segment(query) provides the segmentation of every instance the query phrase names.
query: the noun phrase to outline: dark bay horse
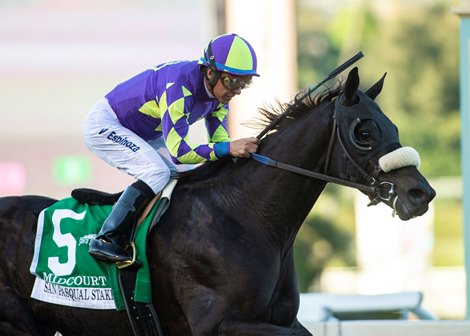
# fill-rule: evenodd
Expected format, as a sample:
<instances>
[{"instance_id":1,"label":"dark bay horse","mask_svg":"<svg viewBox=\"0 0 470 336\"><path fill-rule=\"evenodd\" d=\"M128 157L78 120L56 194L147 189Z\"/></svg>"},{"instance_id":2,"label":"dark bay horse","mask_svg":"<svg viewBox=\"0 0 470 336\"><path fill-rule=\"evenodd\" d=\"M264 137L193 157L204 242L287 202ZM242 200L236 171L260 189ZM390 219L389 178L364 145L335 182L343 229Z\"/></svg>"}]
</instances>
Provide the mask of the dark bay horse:
<instances>
[{"instance_id":1,"label":"dark bay horse","mask_svg":"<svg viewBox=\"0 0 470 336\"><path fill-rule=\"evenodd\" d=\"M326 185L325 180L267 166L253 160L232 161L228 159L204 165L183 176L174 190L172 204L151 234L147 252L151 268L153 299L166 336L203 335L311 335L296 319L299 301L293 258L293 244L300 227ZM385 116L374 100L383 88L384 76L366 92L359 90L358 70L353 68L344 84L290 105L286 104L278 112L285 111L281 121L261 142L259 154L311 172L324 174L362 190L376 203L382 201L391 207L403 221L424 214L436 193L418 170L414 161L397 164L391 161L392 168L386 169L378 163L387 154L401 149L396 126ZM47 304L30 298L34 278L29 272L38 214L44 208L54 203L54 199L38 196L22 196L0 198L0 335L53 335L56 330L65 335L130 335L132 331L125 312L92 310ZM272 121L278 117L275 112L263 109L265 117Z\"/></svg>"}]
</instances>

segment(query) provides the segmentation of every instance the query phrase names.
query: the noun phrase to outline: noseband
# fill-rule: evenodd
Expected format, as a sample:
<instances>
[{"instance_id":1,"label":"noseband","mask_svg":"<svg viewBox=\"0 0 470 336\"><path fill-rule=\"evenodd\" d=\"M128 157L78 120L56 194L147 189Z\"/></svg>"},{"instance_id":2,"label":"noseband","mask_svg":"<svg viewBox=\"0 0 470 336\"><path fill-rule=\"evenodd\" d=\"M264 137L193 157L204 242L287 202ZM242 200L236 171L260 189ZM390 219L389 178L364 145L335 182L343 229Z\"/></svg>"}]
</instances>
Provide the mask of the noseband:
<instances>
[{"instance_id":1,"label":"noseband","mask_svg":"<svg viewBox=\"0 0 470 336\"><path fill-rule=\"evenodd\" d=\"M396 214L396 205L398 198L395 188L395 183L388 181L378 181L379 175L384 172L412 165L419 165L419 155L417 160L412 154L412 160L405 160L400 163L388 164L392 169L383 168L382 160L386 162L391 153L399 153L405 150L409 151L409 147L405 148L401 147L392 152L381 157L372 174L368 173L351 155L344 144L339 131L339 125L337 121L337 114L339 97L338 96L335 106L332 131L329 142L325 165L322 173L304 169L293 165L275 160L266 156L255 153L251 154L251 158L260 163L266 165L310 177L360 190L367 194L371 200L369 206L377 204L381 202L390 202L394 210L392 214ZM349 180L328 175L329 166L331 159L331 155L336 139L347 158L363 176L369 182L366 184L353 182ZM365 151L371 150L373 148L368 146L357 145L351 135L348 139L359 149ZM358 118L351 124L350 129L362 121ZM266 131L260 134L266 134Z\"/></svg>"}]
</instances>

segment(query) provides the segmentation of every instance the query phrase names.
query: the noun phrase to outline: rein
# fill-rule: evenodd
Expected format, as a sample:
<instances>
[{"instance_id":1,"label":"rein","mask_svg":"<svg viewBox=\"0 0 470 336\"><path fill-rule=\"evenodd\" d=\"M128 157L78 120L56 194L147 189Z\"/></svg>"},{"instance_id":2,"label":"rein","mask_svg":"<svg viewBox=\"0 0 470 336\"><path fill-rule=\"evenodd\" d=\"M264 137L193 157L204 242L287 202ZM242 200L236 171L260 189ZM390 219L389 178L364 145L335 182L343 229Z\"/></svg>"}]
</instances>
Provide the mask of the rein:
<instances>
[{"instance_id":1,"label":"rein","mask_svg":"<svg viewBox=\"0 0 470 336\"><path fill-rule=\"evenodd\" d=\"M313 171L308 170L289 164L281 162L260 154L252 153L251 158L260 163L269 166L292 172L302 175L330 182L341 185L358 189L367 193L373 193L377 190L375 185L366 185L345 180Z\"/></svg>"}]
</instances>

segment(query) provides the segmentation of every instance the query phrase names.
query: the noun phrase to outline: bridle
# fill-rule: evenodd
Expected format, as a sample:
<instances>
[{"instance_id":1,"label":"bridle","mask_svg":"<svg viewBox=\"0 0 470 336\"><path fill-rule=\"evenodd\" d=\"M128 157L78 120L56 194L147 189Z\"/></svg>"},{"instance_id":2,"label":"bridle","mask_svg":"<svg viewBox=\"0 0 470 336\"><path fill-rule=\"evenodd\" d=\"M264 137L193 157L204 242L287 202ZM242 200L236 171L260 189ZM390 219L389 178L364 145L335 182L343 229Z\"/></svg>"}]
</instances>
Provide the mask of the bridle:
<instances>
[{"instance_id":1,"label":"bridle","mask_svg":"<svg viewBox=\"0 0 470 336\"><path fill-rule=\"evenodd\" d=\"M395 206L398 199L398 196L395 190L395 183L388 181L378 181L378 177L382 171L378 165L372 174L368 173L351 155L346 147L339 131L339 125L337 121L337 114L339 98L337 96L333 117L333 125L326 156L326 161L324 166L323 173L304 169L287 163L281 162L260 154L255 153L251 154L251 158L260 163L269 166L296 173L301 175L319 179L325 181L357 189L367 194L371 200L370 205L375 205L381 202L391 202L395 213ZM336 140L347 158L363 176L369 183L358 183L345 179L328 175L329 165L331 161L331 154ZM271 123L256 137L261 140L273 127ZM278 124L282 118L288 114L284 113L279 118L274 121ZM358 149L365 150L369 150L373 148L367 147L361 148L362 146ZM358 124L361 120L357 118L353 123ZM352 143L355 142L351 139Z\"/></svg>"}]
</instances>

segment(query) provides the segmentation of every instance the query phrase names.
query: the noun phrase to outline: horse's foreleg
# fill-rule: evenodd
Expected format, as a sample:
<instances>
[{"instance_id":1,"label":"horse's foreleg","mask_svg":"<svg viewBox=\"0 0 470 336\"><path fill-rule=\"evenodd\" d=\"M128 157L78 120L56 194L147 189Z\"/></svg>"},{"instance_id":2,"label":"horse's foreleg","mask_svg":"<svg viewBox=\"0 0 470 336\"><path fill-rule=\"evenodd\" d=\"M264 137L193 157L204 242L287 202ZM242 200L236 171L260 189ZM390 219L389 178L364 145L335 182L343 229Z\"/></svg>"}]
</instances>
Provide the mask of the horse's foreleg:
<instances>
[{"instance_id":1,"label":"horse's foreleg","mask_svg":"<svg viewBox=\"0 0 470 336\"><path fill-rule=\"evenodd\" d=\"M289 253L286 255L284 264L281 268L283 272L280 278L277 298L274 302L271 308L270 322L277 325L290 325L293 329L301 331L301 330L308 331L296 318L299 306L299 295L298 284L294 265L293 250L292 248Z\"/></svg>"},{"instance_id":2,"label":"horse's foreleg","mask_svg":"<svg viewBox=\"0 0 470 336\"><path fill-rule=\"evenodd\" d=\"M297 285L297 280L295 274L292 251L285 257L285 261L282 267L283 272L279 279L279 283L276 296L277 298L272 304L270 312L270 318L268 323L256 322L251 322L246 320L227 317L220 325L218 335L222 335L226 336L233 335L245 335L243 336L256 335L260 336L267 335L292 335L303 336L312 335L296 318L299 305L299 293Z\"/></svg>"},{"instance_id":3,"label":"horse's foreleg","mask_svg":"<svg viewBox=\"0 0 470 336\"><path fill-rule=\"evenodd\" d=\"M276 336L311 336L312 334L299 323L295 317L295 313L288 321L257 321L253 318L244 317L239 311L230 310L226 307L231 306L211 294L210 290L200 287L191 291L192 296L196 292L198 293L197 298L193 300L185 306L186 310L185 315L189 324L190 332L186 333L195 336L217 336Z\"/></svg>"},{"instance_id":4,"label":"horse's foreleg","mask_svg":"<svg viewBox=\"0 0 470 336\"><path fill-rule=\"evenodd\" d=\"M290 327L284 327L266 323L256 322L252 322L240 319L231 318L227 318L219 326L217 335L222 336L233 336L237 335L252 336L273 336L271 335L285 336L289 335L294 336L312 336L312 334L297 321Z\"/></svg>"}]
</instances>

